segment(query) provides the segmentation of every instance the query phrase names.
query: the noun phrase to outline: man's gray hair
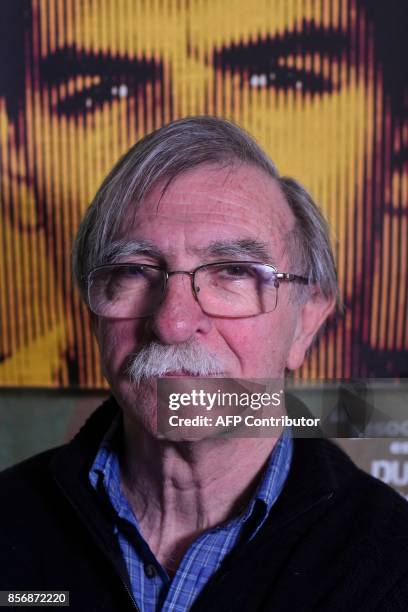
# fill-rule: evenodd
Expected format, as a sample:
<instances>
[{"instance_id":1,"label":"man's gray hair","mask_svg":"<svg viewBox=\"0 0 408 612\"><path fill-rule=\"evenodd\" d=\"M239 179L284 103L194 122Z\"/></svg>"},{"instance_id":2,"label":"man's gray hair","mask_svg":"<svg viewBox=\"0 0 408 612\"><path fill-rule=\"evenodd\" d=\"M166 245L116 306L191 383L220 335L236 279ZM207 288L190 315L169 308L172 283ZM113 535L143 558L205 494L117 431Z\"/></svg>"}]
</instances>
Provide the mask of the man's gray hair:
<instances>
[{"instance_id":1,"label":"man's gray hair","mask_svg":"<svg viewBox=\"0 0 408 612\"><path fill-rule=\"evenodd\" d=\"M108 255L117 234L123 224L127 211L137 206L158 181L164 181L163 192L174 179L184 172L205 163L211 163L226 166L238 163L250 164L265 172L278 183L295 217L295 226L287 246L289 259L297 268L291 272L307 275L310 283L317 285L325 296L338 299L338 289L335 265L330 242L328 226L321 212L305 189L295 180L280 176L274 164L250 135L235 124L220 118L207 116L185 118L171 123L146 136L130 149L117 163L105 179L86 212L78 231L73 250L73 274L82 294L86 300L86 279L89 272L95 267L109 261Z\"/></svg>"}]
</instances>

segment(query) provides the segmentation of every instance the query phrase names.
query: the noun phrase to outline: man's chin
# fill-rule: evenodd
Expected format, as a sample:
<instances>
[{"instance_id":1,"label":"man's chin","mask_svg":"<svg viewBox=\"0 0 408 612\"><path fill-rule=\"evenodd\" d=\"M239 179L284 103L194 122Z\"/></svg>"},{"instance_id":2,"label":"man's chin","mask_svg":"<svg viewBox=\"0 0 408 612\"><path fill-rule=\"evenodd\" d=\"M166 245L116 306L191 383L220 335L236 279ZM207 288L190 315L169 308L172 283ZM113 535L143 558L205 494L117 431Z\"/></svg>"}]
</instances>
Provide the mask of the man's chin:
<instances>
[{"instance_id":1,"label":"man's chin","mask_svg":"<svg viewBox=\"0 0 408 612\"><path fill-rule=\"evenodd\" d=\"M176 432L168 431L163 433L161 432L156 432L151 435L160 442L165 442L175 444L196 444L205 440L209 440L215 437L207 434L209 433L203 433L202 435L198 435L196 432L193 434L186 431L185 433L178 431Z\"/></svg>"},{"instance_id":2,"label":"man's chin","mask_svg":"<svg viewBox=\"0 0 408 612\"><path fill-rule=\"evenodd\" d=\"M133 381L128 377L122 380L119 385L110 384L115 397L123 412L125 421L133 429L141 429L154 438L171 441L190 442L196 442L204 439L217 437L214 432L205 427L177 427L175 432L172 428L162 428L162 419L168 416L168 395L167 390L169 385L180 393L190 393L195 379L206 379L208 383L203 383L205 388L216 392L220 383L210 383L211 379L218 379L225 376L225 373L208 376L197 375L185 370L173 370L159 377L146 377L137 381Z\"/></svg>"}]
</instances>

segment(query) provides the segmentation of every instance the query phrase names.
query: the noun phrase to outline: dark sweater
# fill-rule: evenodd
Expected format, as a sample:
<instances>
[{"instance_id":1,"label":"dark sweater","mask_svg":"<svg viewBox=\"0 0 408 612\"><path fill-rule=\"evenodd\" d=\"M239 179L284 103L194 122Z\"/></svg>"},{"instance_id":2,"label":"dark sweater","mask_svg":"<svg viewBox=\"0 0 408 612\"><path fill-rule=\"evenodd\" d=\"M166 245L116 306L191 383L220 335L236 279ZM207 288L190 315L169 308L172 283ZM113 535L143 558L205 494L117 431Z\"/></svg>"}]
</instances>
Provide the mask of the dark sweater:
<instances>
[{"instance_id":1,"label":"dark sweater","mask_svg":"<svg viewBox=\"0 0 408 612\"><path fill-rule=\"evenodd\" d=\"M198 598L192 610L209 612L262 610L296 612L315 610L336 611L408 611L408 503L388 487L358 469L344 453L333 444L323 439L296 439L294 445L293 463L287 482L265 525L249 544L237 546ZM94 413L72 442L58 449L45 452L0 474L1 495L0 590L70 591L70 610L86 612L123 612L135 610L124 562L113 532L110 505L89 484L88 473L102 438L118 408L111 399Z\"/></svg>"}]
</instances>

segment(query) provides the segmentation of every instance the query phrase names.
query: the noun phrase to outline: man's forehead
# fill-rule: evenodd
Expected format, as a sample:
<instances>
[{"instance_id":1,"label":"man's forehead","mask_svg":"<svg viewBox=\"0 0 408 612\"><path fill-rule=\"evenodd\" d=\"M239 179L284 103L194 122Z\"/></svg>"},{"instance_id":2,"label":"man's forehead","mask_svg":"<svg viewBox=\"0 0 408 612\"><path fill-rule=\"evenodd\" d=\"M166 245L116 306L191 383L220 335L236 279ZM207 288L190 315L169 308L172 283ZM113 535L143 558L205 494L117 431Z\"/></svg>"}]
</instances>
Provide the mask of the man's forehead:
<instances>
[{"instance_id":1,"label":"man's forehead","mask_svg":"<svg viewBox=\"0 0 408 612\"><path fill-rule=\"evenodd\" d=\"M169 214L182 217L191 213L204 216L211 215L213 220L221 220L240 216L242 218L259 217L264 224L278 224L285 228L293 225L293 215L276 180L261 170L248 164L242 164L224 167L213 164L204 164L184 172L175 178L167 185L166 178L153 186L139 207L140 214L164 215Z\"/></svg>"},{"instance_id":2,"label":"man's forehead","mask_svg":"<svg viewBox=\"0 0 408 612\"><path fill-rule=\"evenodd\" d=\"M229 195L239 193L243 200L253 201L254 198L267 197L276 192L276 197L282 197L280 189L275 179L259 168L251 164L236 162L217 163L207 162L186 170L171 178L171 180L167 177L156 183L149 192L149 197L159 195L162 201L174 196L186 197L190 194L202 196L217 197L218 194L224 194L227 200Z\"/></svg>"},{"instance_id":3,"label":"man's forehead","mask_svg":"<svg viewBox=\"0 0 408 612\"><path fill-rule=\"evenodd\" d=\"M148 241L151 247L143 253L164 262L167 256L175 257L184 252L198 258L197 262L240 258L279 262L292 229L295 223L293 214L276 181L257 168L241 164L238 169L222 168L212 165L203 165L187 171L175 178L163 195L163 181L155 185L142 202L128 211L117 239L126 241ZM136 248L135 255L142 251Z\"/></svg>"},{"instance_id":4,"label":"man's forehead","mask_svg":"<svg viewBox=\"0 0 408 612\"><path fill-rule=\"evenodd\" d=\"M126 0L116 0L115 4L102 1L84 0L79 10L72 0L68 0L66 9L67 25L67 39L56 42L56 48L63 47L74 40L76 49L88 51L104 48L111 53L117 53L153 58L158 52L164 56L173 55L177 47L183 55L193 40L198 54L218 50L227 45L241 42L246 43L269 36L282 35L286 32L301 31L305 24L313 22L315 26L329 27L332 23L340 27L344 23L343 14L346 14L347 4L345 0L334 3L330 0L314 3L309 2L297 3L292 8L292 3L277 0L266 3L261 0L255 0L249 3L245 0L211 0L205 3L196 1L190 2L187 8L172 2L158 4L145 1L130 3ZM58 22L59 4L54 0L55 6L52 12ZM46 20L40 18L40 28L49 28Z\"/></svg>"}]
</instances>

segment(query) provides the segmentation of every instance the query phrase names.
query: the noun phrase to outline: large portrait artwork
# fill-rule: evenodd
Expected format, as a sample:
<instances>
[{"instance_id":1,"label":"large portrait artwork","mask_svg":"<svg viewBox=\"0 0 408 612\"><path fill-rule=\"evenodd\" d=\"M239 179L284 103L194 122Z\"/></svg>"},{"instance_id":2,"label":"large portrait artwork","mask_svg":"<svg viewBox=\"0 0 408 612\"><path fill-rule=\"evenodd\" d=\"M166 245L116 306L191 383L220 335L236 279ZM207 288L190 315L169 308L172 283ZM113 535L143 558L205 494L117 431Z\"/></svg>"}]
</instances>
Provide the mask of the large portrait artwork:
<instances>
[{"instance_id":1,"label":"large portrait artwork","mask_svg":"<svg viewBox=\"0 0 408 612\"><path fill-rule=\"evenodd\" d=\"M137 140L158 126L187 115L210 114L232 119L249 131L268 152L282 174L296 177L309 189L326 214L332 229L344 309L329 324L301 370L301 378L408 377L407 276L408 272L407 123L405 111L407 100L404 66L407 55L404 21L406 2L371 0L179 0L4 0L0 5L0 208L0 385L11 386L99 389L105 386L86 310L72 284L70 268L71 246L79 221L104 176L116 161Z\"/></svg>"}]
</instances>

